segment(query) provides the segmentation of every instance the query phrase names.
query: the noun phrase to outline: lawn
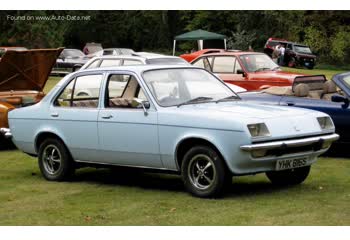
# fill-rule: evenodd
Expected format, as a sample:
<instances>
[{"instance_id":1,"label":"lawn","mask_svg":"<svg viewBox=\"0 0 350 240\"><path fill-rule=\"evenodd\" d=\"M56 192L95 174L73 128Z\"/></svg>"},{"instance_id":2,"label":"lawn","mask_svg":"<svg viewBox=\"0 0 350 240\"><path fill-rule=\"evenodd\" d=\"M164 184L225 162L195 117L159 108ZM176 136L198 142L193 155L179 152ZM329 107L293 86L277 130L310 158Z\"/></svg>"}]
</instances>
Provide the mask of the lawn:
<instances>
[{"instance_id":1,"label":"lawn","mask_svg":"<svg viewBox=\"0 0 350 240\"><path fill-rule=\"evenodd\" d=\"M39 171L36 159L14 150L0 152L0 225L350 225L350 160L341 159L321 158L314 166L310 176L304 184L295 187L283 188L273 187L264 175L238 177L233 179L233 184L224 198L216 200L201 199L195 198L186 193L179 177L172 175L149 173L143 173L139 171L111 171L107 169L81 169L70 182L49 182L43 179Z\"/></svg>"},{"instance_id":2,"label":"lawn","mask_svg":"<svg viewBox=\"0 0 350 240\"><path fill-rule=\"evenodd\" d=\"M153 173L144 173L137 170L125 170L111 171L107 169L97 169L90 168L78 170L76 176L69 182L47 182L40 174L36 159L16 150L0 151L0 225L350 225L350 159L321 158L314 166L308 179L302 185L286 188L273 187L263 174L251 176L233 178L233 183L225 197L221 199L199 199L191 196L185 191L179 176ZM340 71L311 70L297 69L299 72L332 75ZM59 78L50 78L44 91L46 92L56 84Z\"/></svg>"}]
</instances>

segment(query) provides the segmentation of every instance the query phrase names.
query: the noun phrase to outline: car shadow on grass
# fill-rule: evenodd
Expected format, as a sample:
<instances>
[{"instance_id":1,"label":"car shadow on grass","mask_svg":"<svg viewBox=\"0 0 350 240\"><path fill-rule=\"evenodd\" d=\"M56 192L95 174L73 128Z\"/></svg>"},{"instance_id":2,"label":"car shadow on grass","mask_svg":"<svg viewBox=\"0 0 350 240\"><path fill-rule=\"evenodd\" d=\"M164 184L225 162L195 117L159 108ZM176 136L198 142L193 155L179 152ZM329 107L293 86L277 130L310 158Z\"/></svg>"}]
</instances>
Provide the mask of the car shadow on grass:
<instances>
[{"instance_id":1,"label":"car shadow on grass","mask_svg":"<svg viewBox=\"0 0 350 240\"><path fill-rule=\"evenodd\" d=\"M186 191L180 176L175 174L156 173L147 171L140 169L128 169L121 168L119 169L89 169L78 171L71 181L76 182L81 182L104 185L134 187L146 190L165 191L181 192L185 193ZM273 185L268 181L261 180L249 182L245 181L240 181L238 177L234 177L232 184L228 186L223 197L230 198L261 195L283 191L292 188L297 188L298 186L281 187Z\"/></svg>"}]
</instances>

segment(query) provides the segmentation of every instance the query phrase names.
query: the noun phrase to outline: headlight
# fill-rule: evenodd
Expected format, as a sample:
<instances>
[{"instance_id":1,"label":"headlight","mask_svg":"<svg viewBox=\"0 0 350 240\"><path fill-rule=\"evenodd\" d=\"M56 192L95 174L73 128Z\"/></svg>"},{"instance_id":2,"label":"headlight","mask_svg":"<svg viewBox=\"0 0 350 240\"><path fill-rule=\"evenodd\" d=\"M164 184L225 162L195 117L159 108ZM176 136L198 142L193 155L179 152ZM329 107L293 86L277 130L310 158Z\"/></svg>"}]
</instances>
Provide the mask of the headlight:
<instances>
[{"instance_id":1,"label":"headlight","mask_svg":"<svg viewBox=\"0 0 350 240\"><path fill-rule=\"evenodd\" d=\"M330 117L318 117L317 119L322 130L327 130L334 129L334 126L332 121Z\"/></svg>"},{"instance_id":2,"label":"headlight","mask_svg":"<svg viewBox=\"0 0 350 240\"><path fill-rule=\"evenodd\" d=\"M256 124L248 124L247 126L250 133L252 137L259 137L270 136L269 130L268 130L266 125L263 123L258 123Z\"/></svg>"}]
</instances>

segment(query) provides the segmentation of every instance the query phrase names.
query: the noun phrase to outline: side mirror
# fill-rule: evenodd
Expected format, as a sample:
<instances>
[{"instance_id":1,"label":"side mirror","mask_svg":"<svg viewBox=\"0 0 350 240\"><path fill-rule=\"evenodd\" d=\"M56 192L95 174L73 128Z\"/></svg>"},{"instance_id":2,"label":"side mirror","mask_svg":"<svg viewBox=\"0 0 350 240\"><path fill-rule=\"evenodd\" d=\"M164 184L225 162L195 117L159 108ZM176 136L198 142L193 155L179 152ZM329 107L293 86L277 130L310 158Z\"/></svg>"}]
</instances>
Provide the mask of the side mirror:
<instances>
[{"instance_id":1,"label":"side mirror","mask_svg":"<svg viewBox=\"0 0 350 240\"><path fill-rule=\"evenodd\" d=\"M135 98L133 98L132 103L132 107L138 108L142 107L144 111L145 116L149 115L148 114L147 109L151 108L150 107L150 103L149 101L145 101L141 99Z\"/></svg>"},{"instance_id":2,"label":"side mirror","mask_svg":"<svg viewBox=\"0 0 350 240\"><path fill-rule=\"evenodd\" d=\"M344 104L343 103L342 108L348 108L349 106L349 99L341 95L337 94L336 94L332 96L331 99L332 102L343 102Z\"/></svg>"},{"instance_id":3,"label":"side mirror","mask_svg":"<svg viewBox=\"0 0 350 240\"><path fill-rule=\"evenodd\" d=\"M244 71L242 69L238 69L236 72L236 74L242 74L243 77L247 76L246 75Z\"/></svg>"}]
</instances>

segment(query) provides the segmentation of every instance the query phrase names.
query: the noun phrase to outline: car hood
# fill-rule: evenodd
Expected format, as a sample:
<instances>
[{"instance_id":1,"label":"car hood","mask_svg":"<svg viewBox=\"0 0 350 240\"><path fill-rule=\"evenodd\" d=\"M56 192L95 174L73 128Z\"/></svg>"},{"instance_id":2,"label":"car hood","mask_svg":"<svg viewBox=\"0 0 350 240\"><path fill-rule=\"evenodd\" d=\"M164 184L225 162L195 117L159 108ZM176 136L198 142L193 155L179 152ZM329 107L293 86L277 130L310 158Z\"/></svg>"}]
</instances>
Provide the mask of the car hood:
<instances>
[{"instance_id":1,"label":"car hood","mask_svg":"<svg viewBox=\"0 0 350 240\"><path fill-rule=\"evenodd\" d=\"M182 106L179 108L184 108L185 111L196 111L204 113L219 114L226 114L232 116L236 116L242 118L265 119L274 118L278 118L296 116L300 116L311 113L310 111L305 109L281 107L279 106L264 105L242 101L233 101L229 102L210 103L187 105Z\"/></svg>"},{"instance_id":2,"label":"car hood","mask_svg":"<svg viewBox=\"0 0 350 240\"><path fill-rule=\"evenodd\" d=\"M266 79L278 81L283 81L283 82L287 80L288 81L291 83L294 81L295 77L300 76L306 76L303 74L299 74L283 71L260 71L262 72L250 73L249 74L249 78L250 80L257 79Z\"/></svg>"},{"instance_id":3,"label":"car hood","mask_svg":"<svg viewBox=\"0 0 350 240\"><path fill-rule=\"evenodd\" d=\"M186 105L178 107L165 108L160 111L158 118L160 125L165 126L174 126L192 128L213 129L233 131L244 132L248 132L247 125L249 124L262 123L266 124L271 134L270 139L287 138L291 137L313 135L322 133L316 117L323 116L327 116L326 114L312 110L297 108L274 106L270 106L240 101L233 101L231 102L209 103Z\"/></svg>"},{"instance_id":4,"label":"car hood","mask_svg":"<svg viewBox=\"0 0 350 240\"><path fill-rule=\"evenodd\" d=\"M62 47L57 49L40 49L21 51L7 51L0 60L0 91L23 90L29 90L42 91L48 78L53 66L54 66L57 58L63 49Z\"/></svg>"}]
</instances>

